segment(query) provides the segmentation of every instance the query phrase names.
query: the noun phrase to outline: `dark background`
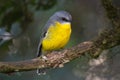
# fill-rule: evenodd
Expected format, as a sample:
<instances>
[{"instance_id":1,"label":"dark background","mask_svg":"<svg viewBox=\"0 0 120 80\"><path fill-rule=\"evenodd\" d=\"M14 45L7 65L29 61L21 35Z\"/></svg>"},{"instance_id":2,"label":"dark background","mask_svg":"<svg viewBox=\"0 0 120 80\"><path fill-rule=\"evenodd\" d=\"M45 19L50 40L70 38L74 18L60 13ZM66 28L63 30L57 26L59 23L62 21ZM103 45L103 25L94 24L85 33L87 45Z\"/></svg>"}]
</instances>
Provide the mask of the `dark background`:
<instances>
[{"instance_id":1,"label":"dark background","mask_svg":"<svg viewBox=\"0 0 120 80\"><path fill-rule=\"evenodd\" d=\"M44 27L44 26L51 15L52 15L57 11L61 10L65 10L69 12L72 16L73 17L72 26L72 35L70 40L66 47L66 48L74 46L81 42L95 39L102 31L106 27L111 27L111 24L105 13L105 11L100 1L101 0L0 0L0 35L9 34L13 36L8 36L7 35L8 39L5 39L5 35L4 37L0 36L0 61L19 61L31 59L36 57L36 54L42 27ZM107 50L103 51L101 55L100 55L98 59L93 59L88 55L87 54L75 60L74 60L67 64L65 64L63 68L54 69L50 69L47 73L46 75L38 76L36 73L36 69L35 71L19 72L8 75L9 74L4 74L0 73L0 80L119 80L120 78L120 65L119 60L120 46ZM113 0L113 3L116 7L120 7L120 1L118 0Z\"/></svg>"}]
</instances>

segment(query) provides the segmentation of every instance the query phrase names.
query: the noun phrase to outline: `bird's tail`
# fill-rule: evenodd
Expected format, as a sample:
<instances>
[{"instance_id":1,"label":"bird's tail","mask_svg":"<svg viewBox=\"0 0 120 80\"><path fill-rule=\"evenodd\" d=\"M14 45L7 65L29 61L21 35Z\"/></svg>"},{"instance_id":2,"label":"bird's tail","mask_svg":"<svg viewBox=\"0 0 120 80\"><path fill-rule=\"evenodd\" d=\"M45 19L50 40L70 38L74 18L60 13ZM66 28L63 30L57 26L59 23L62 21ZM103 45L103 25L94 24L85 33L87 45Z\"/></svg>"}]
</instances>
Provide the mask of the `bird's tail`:
<instances>
[{"instance_id":1,"label":"bird's tail","mask_svg":"<svg viewBox=\"0 0 120 80\"><path fill-rule=\"evenodd\" d=\"M42 46L41 43L38 47L37 53L37 57L40 57L42 54Z\"/></svg>"},{"instance_id":2,"label":"bird's tail","mask_svg":"<svg viewBox=\"0 0 120 80\"><path fill-rule=\"evenodd\" d=\"M38 57L42 56L42 47L41 43L38 47L37 56ZM43 74L41 75L44 75L46 74L46 70L44 69L39 69L38 67L37 72L37 74L39 75Z\"/></svg>"},{"instance_id":3,"label":"bird's tail","mask_svg":"<svg viewBox=\"0 0 120 80\"><path fill-rule=\"evenodd\" d=\"M37 69L37 74L40 75L45 75L46 73L46 69Z\"/></svg>"}]
</instances>

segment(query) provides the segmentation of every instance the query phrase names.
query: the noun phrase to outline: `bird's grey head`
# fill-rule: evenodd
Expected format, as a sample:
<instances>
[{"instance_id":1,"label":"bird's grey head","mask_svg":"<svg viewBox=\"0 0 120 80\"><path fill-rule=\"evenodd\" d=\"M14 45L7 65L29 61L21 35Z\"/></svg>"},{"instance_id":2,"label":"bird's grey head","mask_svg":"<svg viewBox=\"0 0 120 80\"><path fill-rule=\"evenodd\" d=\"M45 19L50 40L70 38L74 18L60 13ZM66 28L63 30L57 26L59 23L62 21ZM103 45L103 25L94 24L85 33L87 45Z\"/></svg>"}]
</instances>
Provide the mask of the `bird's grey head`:
<instances>
[{"instance_id":1,"label":"bird's grey head","mask_svg":"<svg viewBox=\"0 0 120 80\"><path fill-rule=\"evenodd\" d=\"M72 21L72 17L71 16L68 12L64 11L59 11L55 13L50 19L54 22L55 21L59 21L61 23L71 22Z\"/></svg>"}]
</instances>

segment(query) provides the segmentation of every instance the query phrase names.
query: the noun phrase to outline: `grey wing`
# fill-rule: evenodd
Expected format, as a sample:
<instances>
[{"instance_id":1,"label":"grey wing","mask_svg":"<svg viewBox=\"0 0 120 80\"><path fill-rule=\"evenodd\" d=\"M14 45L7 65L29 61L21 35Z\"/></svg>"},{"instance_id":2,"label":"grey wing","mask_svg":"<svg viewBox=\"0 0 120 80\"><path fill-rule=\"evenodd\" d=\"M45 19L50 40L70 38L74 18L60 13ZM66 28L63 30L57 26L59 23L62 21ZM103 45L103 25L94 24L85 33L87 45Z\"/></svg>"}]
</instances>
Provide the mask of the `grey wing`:
<instances>
[{"instance_id":1,"label":"grey wing","mask_svg":"<svg viewBox=\"0 0 120 80\"><path fill-rule=\"evenodd\" d=\"M42 52L42 41L43 39L46 35L47 31L49 27L52 23L51 21L50 23L50 19L44 27L43 26L42 33L40 39L40 44L39 42L37 53L37 57L41 56Z\"/></svg>"}]
</instances>

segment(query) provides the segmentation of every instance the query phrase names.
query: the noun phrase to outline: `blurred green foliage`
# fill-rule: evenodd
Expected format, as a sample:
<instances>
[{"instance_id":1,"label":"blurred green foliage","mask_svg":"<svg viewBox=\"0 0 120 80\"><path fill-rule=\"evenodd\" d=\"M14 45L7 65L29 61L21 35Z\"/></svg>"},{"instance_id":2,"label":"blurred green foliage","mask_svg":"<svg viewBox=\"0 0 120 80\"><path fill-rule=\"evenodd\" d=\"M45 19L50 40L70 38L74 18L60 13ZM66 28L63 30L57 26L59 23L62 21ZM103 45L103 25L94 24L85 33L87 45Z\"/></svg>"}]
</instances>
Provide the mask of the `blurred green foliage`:
<instances>
[{"instance_id":1,"label":"blurred green foliage","mask_svg":"<svg viewBox=\"0 0 120 80\"><path fill-rule=\"evenodd\" d=\"M56 0L0 0L0 27L3 27L4 26L8 28L9 29L10 29L9 27L15 22L20 21L18 22L22 22L24 21L29 23L30 22L33 20L33 15L31 14L33 14L35 10L47 10L53 7L57 2ZM33 11L30 9L31 7L34 8L34 11Z\"/></svg>"}]
</instances>

